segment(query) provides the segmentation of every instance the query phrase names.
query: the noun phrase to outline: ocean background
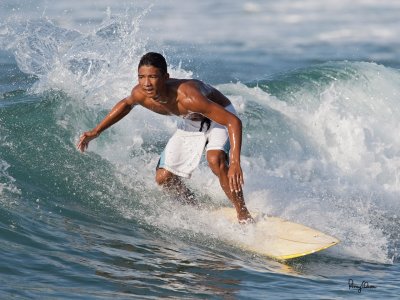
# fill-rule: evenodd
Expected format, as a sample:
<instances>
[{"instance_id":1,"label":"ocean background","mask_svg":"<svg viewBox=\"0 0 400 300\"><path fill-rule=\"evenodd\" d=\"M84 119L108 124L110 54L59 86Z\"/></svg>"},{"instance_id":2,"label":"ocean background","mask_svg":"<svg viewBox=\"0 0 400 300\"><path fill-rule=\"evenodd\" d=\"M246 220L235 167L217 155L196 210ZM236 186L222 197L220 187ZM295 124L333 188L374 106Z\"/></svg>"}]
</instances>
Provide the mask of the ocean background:
<instances>
[{"instance_id":1,"label":"ocean background","mask_svg":"<svg viewBox=\"0 0 400 300\"><path fill-rule=\"evenodd\" d=\"M77 0L61 1L39 0L0 0L0 299L398 299L400 295L400 17L400 2L372 0L325 0L181 1L163 0L145 1ZM201 79L215 86L232 100L244 124L242 163L245 176L245 197L250 209L308 225L339 238L340 244L322 252L286 262L278 262L241 249L236 243L251 237L251 229L211 218L209 214L215 208L230 205L204 160L187 183L202 203L201 209L181 205L167 196L154 184L154 173L160 152L176 128L176 118L162 116L137 108L90 144L89 152L81 155L75 146L81 133L94 127L117 101L129 94L136 82L138 58L147 51L161 52L166 56L172 77ZM349 289L349 278L357 284L367 280L375 289Z\"/></svg>"}]
</instances>

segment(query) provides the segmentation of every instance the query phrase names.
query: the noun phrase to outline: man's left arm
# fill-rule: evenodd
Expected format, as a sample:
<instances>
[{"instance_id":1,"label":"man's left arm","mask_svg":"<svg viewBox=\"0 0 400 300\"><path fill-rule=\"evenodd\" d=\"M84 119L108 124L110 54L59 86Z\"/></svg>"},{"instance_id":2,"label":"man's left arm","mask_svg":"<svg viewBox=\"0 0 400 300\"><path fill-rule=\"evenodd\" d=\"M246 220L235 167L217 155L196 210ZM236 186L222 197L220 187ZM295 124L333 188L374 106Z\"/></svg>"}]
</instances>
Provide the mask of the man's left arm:
<instances>
[{"instance_id":1,"label":"man's left arm","mask_svg":"<svg viewBox=\"0 0 400 300\"><path fill-rule=\"evenodd\" d=\"M190 92L190 95L185 103L187 108L192 111L200 113L210 119L226 127L228 131L230 143L231 144L229 169L228 173L229 183L231 191L240 192L244 183L243 174L240 163L240 159L242 138L242 123L239 118L225 109L221 106L209 100L197 90L193 88Z\"/></svg>"}]
</instances>

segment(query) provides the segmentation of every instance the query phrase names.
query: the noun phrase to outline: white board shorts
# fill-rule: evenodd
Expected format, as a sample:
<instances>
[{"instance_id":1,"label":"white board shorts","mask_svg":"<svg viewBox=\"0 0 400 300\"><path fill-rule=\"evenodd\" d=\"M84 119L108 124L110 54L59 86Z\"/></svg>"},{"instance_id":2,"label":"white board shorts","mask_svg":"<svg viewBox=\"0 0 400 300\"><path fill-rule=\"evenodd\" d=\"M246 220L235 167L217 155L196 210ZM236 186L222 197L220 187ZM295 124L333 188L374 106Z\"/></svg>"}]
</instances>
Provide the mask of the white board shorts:
<instances>
[{"instance_id":1,"label":"white board shorts","mask_svg":"<svg viewBox=\"0 0 400 300\"><path fill-rule=\"evenodd\" d=\"M162 168L167 170L174 174L182 177L189 178L200 162L204 149L207 151L212 150L221 150L228 154L230 150L230 145L228 131L225 127L211 120L209 130L206 123L201 126L201 121L194 121L186 119L183 119L178 126L178 129L170 139L160 157L157 167L157 169ZM237 115L235 110L232 104L224 108L233 114Z\"/></svg>"}]
</instances>

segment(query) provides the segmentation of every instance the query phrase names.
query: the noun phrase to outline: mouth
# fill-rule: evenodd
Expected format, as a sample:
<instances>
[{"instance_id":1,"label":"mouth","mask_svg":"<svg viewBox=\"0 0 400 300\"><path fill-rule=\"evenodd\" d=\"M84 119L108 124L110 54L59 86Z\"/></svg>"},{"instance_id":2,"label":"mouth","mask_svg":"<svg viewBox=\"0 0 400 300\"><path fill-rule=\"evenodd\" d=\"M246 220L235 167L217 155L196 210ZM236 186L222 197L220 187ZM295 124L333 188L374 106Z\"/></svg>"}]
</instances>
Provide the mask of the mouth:
<instances>
[{"instance_id":1,"label":"mouth","mask_svg":"<svg viewBox=\"0 0 400 300\"><path fill-rule=\"evenodd\" d=\"M146 88L143 90L147 93L153 93L154 91L154 89L152 88Z\"/></svg>"},{"instance_id":2,"label":"mouth","mask_svg":"<svg viewBox=\"0 0 400 300\"><path fill-rule=\"evenodd\" d=\"M155 100L157 100L159 98L159 94L156 94L158 93L154 90L156 89L150 88L145 88L143 89L148 96Z\"/></svg>"}]
</instances>

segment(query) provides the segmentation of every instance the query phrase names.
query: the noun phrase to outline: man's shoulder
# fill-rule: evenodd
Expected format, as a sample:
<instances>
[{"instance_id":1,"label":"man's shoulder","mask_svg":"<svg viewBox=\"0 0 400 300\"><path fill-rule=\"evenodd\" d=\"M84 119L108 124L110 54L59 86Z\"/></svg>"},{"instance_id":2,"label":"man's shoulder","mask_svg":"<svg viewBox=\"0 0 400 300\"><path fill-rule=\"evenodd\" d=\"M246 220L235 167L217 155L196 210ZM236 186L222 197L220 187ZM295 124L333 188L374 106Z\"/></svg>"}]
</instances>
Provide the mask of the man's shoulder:
<instances>
[{"instance_id":1,"label":"man's shoulder","mask_svg":"<svg viewBox=\"0 0 400 300\"><path fill-rule=\"evenodd\" d=\"M130 96L128 98L131 103L132 101L132 104L136 104L140 103L145 100L146 97L145 96L141 91L139 85L137 85L132 88Z\"/></svg>"},{"instance_id":2,"label":"man's shoulder","mask_svg":"<svg viewBox=\"0 0 400 300\"><path fill-rule=\"evenodd\" d=\"M196 79L178 79L174 84L176 85L176 89L179 91L184 93L185 94L190 94L194 92L201 92L202 86L205 84L201 81Z\"/></svg>"},{"instance_id":3,"label":"man's shoulder","mask_svg":"<svg viewBox=\"0 0 400 300\"><path fill-rule=\"evenodd\" d=\"M180 85L193 87L197 88L200 86L198 85L204 84L203 82L197 79L180 79L179 82Z\"/></svg>"}]
</instances>

